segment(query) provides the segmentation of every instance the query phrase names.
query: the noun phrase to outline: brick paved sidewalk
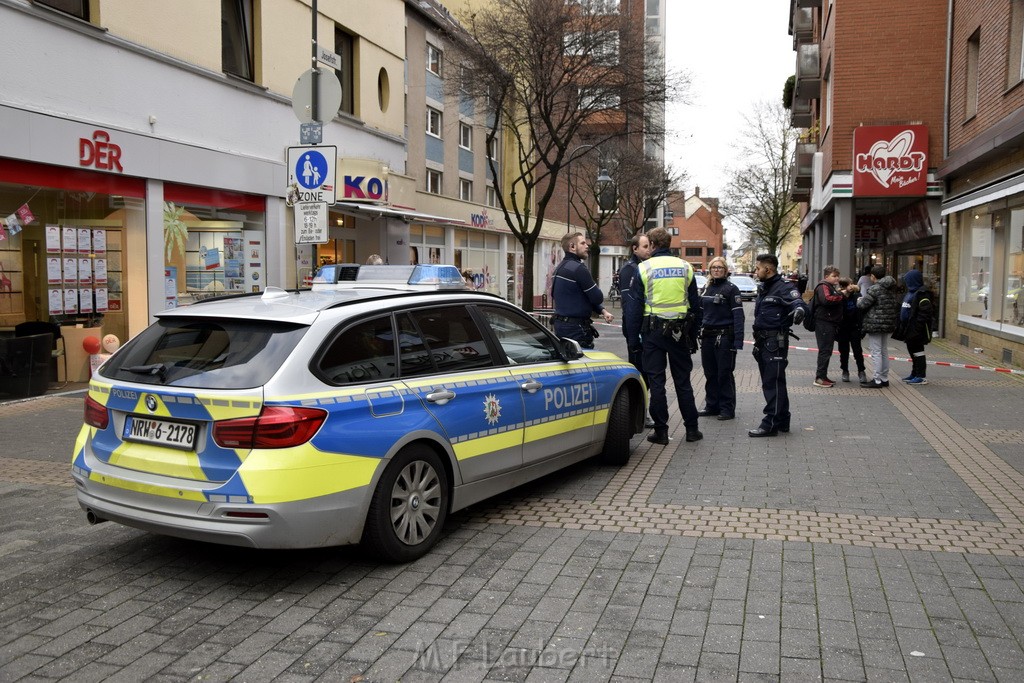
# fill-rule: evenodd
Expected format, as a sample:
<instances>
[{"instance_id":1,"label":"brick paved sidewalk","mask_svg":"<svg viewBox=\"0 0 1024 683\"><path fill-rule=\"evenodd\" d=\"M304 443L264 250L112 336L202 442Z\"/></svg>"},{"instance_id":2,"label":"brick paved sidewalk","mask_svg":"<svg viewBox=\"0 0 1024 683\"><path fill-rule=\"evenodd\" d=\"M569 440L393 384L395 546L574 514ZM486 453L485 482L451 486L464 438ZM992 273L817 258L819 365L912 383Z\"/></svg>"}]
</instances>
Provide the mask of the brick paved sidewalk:
<instances>
[{"instance_id":1,"label":"brick paved sidewalk","mask_svg":"<svg viewBox=\"0 0 1024 683\"><path fill-rule=\"evenodd\" d=\"M763 403L749 348L739 358L737 421L702 420L703 442L685 444L675 408L669 447L652 446L638 434L628 466L616 470L587 463L455 514L435 551L405 567L368 564L357 549L262 553L158 537L109 524L88 528L69 488L65 457L51 460L46 449L6 449L0 456L0 594L0 680L352 680L356 681L567 680L1024 680L1024 399L1024 381L1017 377L949 368L929 368L930 385L873 390L842 382L832 389L812 387L814 353L792 351L789 375L795 431L773 439L748 439L746 429L757 424ZM51 397L0 407L0 436L4 440L80 419L80 397ZM621 352L621 336L602 328L600 348ZM958 349L932 345L928 353L952 360ZM699 370L693 376L699 398L704 387ZM893 362L893 379L906 367Z\"/></svg>"}]
</instances>

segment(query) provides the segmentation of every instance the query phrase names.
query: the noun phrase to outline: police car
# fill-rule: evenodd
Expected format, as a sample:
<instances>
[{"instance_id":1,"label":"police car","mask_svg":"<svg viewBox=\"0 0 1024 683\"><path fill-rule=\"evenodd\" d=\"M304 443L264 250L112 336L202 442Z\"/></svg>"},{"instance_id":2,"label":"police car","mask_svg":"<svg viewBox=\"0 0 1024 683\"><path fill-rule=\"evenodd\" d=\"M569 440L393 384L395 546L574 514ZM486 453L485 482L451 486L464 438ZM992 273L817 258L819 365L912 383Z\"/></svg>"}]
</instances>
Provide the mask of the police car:
<instances>
[{"instance_id":1,"label":"police car","mask_svg":"<svg viewBox=\"0 0 1024 683\"><path fill-rule=\"evenodd\" d=\"M310 289L223 297L160 313L157 321L108 359L93 376L85 403L85 423L76 440L72 465L78 500L91 523L109 520L161 534L234 545L267 548L318 547L362 542L389 561L407 561L423 555L435 542L449 513L589 457L618 466L629 460L631 436L643 428L647 392L636 369L611 353L583 352L573 340L559 340L524 311L496 296L464 290L458 270L448 265L399 268L400 278L389 281L379 269L356 266L344 278L328 274Z\"/></svg>"}]
</instances>

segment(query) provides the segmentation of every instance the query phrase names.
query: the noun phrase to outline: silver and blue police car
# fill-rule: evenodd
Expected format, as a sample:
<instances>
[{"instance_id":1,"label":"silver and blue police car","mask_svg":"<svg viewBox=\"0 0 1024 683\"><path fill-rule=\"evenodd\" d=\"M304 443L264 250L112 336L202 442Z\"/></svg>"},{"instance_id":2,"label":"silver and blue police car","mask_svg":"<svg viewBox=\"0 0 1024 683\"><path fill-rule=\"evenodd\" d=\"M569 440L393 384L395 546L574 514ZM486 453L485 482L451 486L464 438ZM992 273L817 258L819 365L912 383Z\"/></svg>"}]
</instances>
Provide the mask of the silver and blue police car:
<instances>
[{"instance_id":1,"label":"silver and blue police car","mask_svg":"<svg viewBox=\"0 0 1024 683\"><path fill-rule=\"evenodd\" d=\"M312 289L223 297L160 313L157 321L107 360L93 376L85 403L85 423L76 441L72 464L78 499L90 522L110 520L160 534L258 548L295 548L364 543L387 561L409 561L422 555L437 541L448 513L590 457L618 466L628 461L631 437L642 429L646 406L645 386L634 367L610 353L582 352L574 341L558 339L523 310L494 296L465 290L458 270L451 266L380 267L347 266L322 274Z\"/></svg>"}]
</instances>

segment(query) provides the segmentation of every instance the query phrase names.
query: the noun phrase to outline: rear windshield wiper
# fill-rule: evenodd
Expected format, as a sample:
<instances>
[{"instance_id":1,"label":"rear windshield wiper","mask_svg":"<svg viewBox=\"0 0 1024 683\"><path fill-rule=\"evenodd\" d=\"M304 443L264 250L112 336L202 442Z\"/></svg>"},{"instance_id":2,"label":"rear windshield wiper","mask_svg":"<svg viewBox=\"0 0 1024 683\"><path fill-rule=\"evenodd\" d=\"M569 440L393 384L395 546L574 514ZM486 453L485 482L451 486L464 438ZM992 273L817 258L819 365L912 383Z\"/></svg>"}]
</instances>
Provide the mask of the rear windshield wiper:
<instances>
[{"instance_id":1,"label":"rear windshield wiper","mask_svg":"<svg viewBox=\"0 0 1024 683\"><path fill-rule=\"evenodd\" d=\"M123 368L125 371L137 374L150 375L156 375L162 383L166 383L167 377L167 366L163 363L156 363L145 365L137 365Z\"/></svg>"}]
</instances>

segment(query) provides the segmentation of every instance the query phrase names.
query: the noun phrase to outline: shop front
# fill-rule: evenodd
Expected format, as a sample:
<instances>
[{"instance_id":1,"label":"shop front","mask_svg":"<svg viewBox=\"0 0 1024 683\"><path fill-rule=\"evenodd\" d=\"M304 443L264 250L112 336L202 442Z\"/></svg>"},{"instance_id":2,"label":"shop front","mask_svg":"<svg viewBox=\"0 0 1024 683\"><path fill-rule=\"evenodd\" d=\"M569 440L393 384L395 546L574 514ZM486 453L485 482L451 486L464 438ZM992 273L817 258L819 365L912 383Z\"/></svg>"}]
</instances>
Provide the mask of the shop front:
<instances>
[{"instance_id":1,"label":"shop front","mask_svg":"<svg viewBox=\"0 0 1024 683\"><path fill-rule=\"evenodd\" d=\"M0 129L26 131L23 140L4 135L0 143L0 330L9 333L21 322L42 321L60 324L68 349L68 379L79 382L90 376L86 355L72 339L115 335L122 343L149 325L157 311L191 302L216 293L261 291L268 281L267 229L282 233L279 220L268 226L268 193L283 186L283 164L242 158L117 130L0 106Z\"/></svg>"}]
</instances>

